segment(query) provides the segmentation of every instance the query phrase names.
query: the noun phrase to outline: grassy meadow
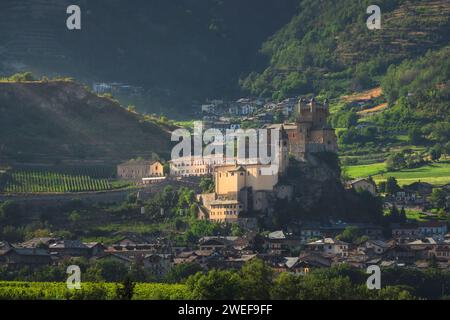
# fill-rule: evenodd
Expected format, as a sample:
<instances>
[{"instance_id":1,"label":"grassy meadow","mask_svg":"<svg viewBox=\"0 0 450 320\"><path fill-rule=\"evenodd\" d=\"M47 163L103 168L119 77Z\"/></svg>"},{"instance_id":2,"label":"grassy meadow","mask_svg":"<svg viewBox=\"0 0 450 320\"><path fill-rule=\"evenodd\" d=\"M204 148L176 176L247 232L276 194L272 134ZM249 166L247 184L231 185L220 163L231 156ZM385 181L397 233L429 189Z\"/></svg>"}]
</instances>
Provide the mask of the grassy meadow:
<instances>
[{"instance_id":1,"label":"grassy meadow","mask_svg":"<svg viewBox=\"0 0 450 320\"><path fill-rule=\"evenodd\" d=\"M345 170L351 178L358 178L372 176L375 181L377 182L386 180L390 176L395 177L398 181L400 185L407 185L417 181L425 182L436 185L442 185L450 183L450 160L432 163L418 168L408 169L392 172L387 172L386 165L385 163L377 163L366 165L345 166Z\"/></svg>"}]
</instances>

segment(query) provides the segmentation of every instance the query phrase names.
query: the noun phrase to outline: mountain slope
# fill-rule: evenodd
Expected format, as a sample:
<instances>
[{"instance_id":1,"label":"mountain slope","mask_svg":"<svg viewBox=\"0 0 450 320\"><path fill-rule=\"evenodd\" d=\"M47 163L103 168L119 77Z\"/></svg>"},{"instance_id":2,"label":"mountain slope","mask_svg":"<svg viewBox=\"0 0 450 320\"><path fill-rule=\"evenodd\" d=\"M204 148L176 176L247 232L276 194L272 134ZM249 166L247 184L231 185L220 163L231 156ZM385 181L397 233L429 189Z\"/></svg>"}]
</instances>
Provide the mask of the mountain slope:
<instances>
[{"instance_id":1,"label":"mountain slope","mask_svg":"<svg viewBox=\"0 0 450 320\"><path fill-rule=\"evenodd\" d=\"M262 53L270 59L265 70L251 74L242 81L242 87L255 94L270 95L280 100L290 94L305 94L309 93L322 94L334 97L345 93L372 87L379 84L379 77L383 76L390 64L398 64L405 59L417 58L430 50L438 50L450 43L450 2L443 0L430 0L410 1L398 0L377 2L382 12L382 30L368 30L366 23L367 18L366 9L372 3L367 0L344 0L340 1L324 0L302 0L298 14L283 28L262 46Z\"/></svg>"},{"instance_id":2,"label":"mountain slope","mask_svg":"<svg viewBox=\"0 0 450 320\"><path fill-rule=\"evenodd\" d=\"M112 160L127 159L138 156L148 156L153 152L166 156L170 149L170 137L169 132L150 122L145 121L140 115L129 112L123 108L114 100L99 97L86 90L82 85L69 81L51 81L47 82L0 82L0 159L9 159L23 161L34 161L66 159L108 159Z\"/></svg>"},{"instance_id":3,"label":"mountain slope","mask_svg":"<svg viewBox=\"0 0 450 320\"><path fill-rule=\"evenodd\" d=\"M53 77L59 75L73 77L87 84L95 81L122 82L143 87L150 90L151 96L163 95L172 97L171 105L176 104L179 111L185 111L186 105L191 106L191 99L229 95L238 92L238 76L250 71L249 67L259 65L255 57L262 42L287 22L295 11L297 0L274 1L270 0L170 0L98 0L94 1L84 0L1 0L0 8L0 71L7 75L22 71L31 71L35 74ZM66 8L69 4L78 4L82 11L82 29L78 31L68 31L65 24ZM156 108L148 104L146 112L154 112Z\"/></svg>"}]
</instances>

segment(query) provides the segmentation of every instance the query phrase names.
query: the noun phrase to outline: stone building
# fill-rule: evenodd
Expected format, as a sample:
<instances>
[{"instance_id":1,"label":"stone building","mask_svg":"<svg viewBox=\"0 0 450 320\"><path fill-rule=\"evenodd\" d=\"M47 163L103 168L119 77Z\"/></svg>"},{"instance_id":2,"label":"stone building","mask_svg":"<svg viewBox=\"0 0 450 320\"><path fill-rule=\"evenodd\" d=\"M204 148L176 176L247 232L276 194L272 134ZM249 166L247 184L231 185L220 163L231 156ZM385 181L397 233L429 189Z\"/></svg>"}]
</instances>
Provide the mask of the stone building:
<instances>
[{"instance_id":1,"label":"stone building","mask_svg":"<svg viewBox=\"0 0 450 320\"><path fill-rule=\"evenodd\" d=\"M163 164L159 161L130 160L117 166L117 176L119 179L130 180L141 180L142 178L155 177L164 177L164 168Z\"/></svg>"},{"instance_id":2,"label":"stone building","mask_svg":"<svg viewBox=\"0 0 450 320\"><path fill-rule=\"evenodd\" d=\"M357 191L361 190L370 192L372 195L376 196L377 192L376 185L374 181L369 179L361 178L362 179L357 179L349 182L347 185L348 188L351 188Z\"/></svg>"},{"instance_id":3,"label":"stone building","mask_svg":"<svg viewBox=\"0 0 450 320\"><path fill-rule=\"evenodd\" d=\"M297 161L304 161L308 154L325 151L337 152L337 138L334 129L330 127L327 123L329 115L329 109L328 102L320 103L313 98L309 101L303 98L298 103L295 110L296 118L295 123L288 123L280 125L273 125L268 128L282 127L288 137L289 152Z\"/></svg>"}]
</instances>

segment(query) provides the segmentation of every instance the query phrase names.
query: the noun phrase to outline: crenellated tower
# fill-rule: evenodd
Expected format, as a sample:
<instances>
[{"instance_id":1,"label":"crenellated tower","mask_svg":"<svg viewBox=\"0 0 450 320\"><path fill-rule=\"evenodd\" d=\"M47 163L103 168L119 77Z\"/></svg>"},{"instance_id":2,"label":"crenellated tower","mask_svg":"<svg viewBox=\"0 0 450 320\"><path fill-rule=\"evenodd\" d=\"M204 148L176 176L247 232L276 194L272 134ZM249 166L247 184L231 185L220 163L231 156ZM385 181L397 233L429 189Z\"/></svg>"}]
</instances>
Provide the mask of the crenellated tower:
<instances>
[{"instance_id":1,"label":"crenellated tower","mask_svg":"<svg viewBox=\"0 0 450 320\"><path fill-rule=\"evenodd\" d=\"M299 101L296 107L296 115L295 124L286 126L289 139L289 151L298 161L304 161L308 154L316 152L327 151L337 152L337 140L334 129L329 126L327 121L329 116L329 105L327 99L322 103L318 102L315 98L308 100L302 97Z\"/></svg>"}]
</instances>

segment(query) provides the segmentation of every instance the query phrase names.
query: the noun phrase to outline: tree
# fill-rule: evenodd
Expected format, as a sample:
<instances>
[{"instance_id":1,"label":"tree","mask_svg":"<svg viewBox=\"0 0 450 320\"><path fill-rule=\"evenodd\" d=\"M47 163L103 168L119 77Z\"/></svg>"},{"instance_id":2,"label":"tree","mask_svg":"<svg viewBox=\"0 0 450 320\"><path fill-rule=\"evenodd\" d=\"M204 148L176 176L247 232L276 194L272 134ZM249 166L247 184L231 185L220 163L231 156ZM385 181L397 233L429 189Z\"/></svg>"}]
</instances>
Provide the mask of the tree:
<instances>
[{"instance_id":1,"label":"tree","mask_svg":"<svg viewBox=\"0 0 450 320\"><path fill-rule=\"evenodd\" d=\"M189 276L194 275L198 272L202 271L202 267L197 263L182 263L172 267L166 275L165 277L165 281L171 283L179 283L184 282Z\"/></svg>"},{"instance_id":2,"label":"tree","mask_svg":"<svg viewBox=\"0 0 450 320\"><path fill-rule=\"evenodd\" d=\"M434 188L431 195L430 200L434 207L439 209L440 208L445 208L447 203L446 196L447 198L446 192L442 189L438 188Z\"/></svg>"},{"instance_id":3,"label":"tree","mask_svg":"<svg viewBox=\"0 0 450 320\"><path fill-rule=\"evenodd\" d=\"M386 181L386 183L385 192L390 195L392 195L401 190L400 186L399 186L397 181L395 177L388 177Z\"/></svg>"},{"instance_id":4,"label":"tree","mask_svg":"<svg viewBox=\"0 0 450 320\"><path fill-rule=\"evenodd\" d=\"M393 171L401 169L405 167L406 166L406 162L404 157L403 154L399 153L394 153L390 155L389 155L386 161L386 165L388 170L391 171Z\"/></svg>"},{"instance_id":5,"label":"tree","mask_svg":"<svg viewBox=\"0 0 450 320\"><path fill-rule=\"evenodd\" d=\"M2 239L13 243L22 241L24 237L23 230L22 228L16 228L13 226L8 225L3 228L1 233Z\"/></svg>"},{"instance_id":6,"label":"tree","mask_svg":"<svg viewBox=\"0 0 450 320\"><path fill-rule=\"evenodd\" d=\"M414 128L409 129L408 134L408 139L411 144L417 144L421 143L422 139L422 133L420 129L416 127L412 127Z\"/></svg>"},{"instance_id":7,"label":"tree","mask_svg":"<svg viewBox=\"0 0 450 320\"><path fill-rule=\"evenodd\" d=\"M450 156L450 141L446 143L443 148L443 152L448 156Z\"/></svg>"},{"instance_id":8,"label":"tree","mask_svg":"<svg viewBox=\"0 0 450 320\"><path fill-rule=\"evenodd\" d=\"M22 73L18 73L10 77L10 80L16 82L30 81L34 81L36 80L35 78L31 72L24 72Z\"/></svg>"},{"instance_id":9,"label":"tree","mask_svg":"<svg viewBox=\"0 0 450 320\"><path fill-rule=\"evenodd\" d=\"M399 214L400 216L398 209L394 204L391 208L390 213L390 220L391 222L395 222L395 223L399 222Z\"/></svg>"},{"instance_id":10,"label":"tree","mask_svg":"<svg viewBox=\"0 0 450 320\"><path fill-rule=\"evenodd\" d=\"M406 212L404 207L402 207L400 212L399 215L399 222L402 223L406 222L407 221L407 217Z\"/></svg>"},{"instance_id":11,"label":"tree","mask_svg":"<svg viewBox=\"0 0 450 320\"><path fill-rule=\"evenodd\" d=\"M107 258L101 260L96 263L96 265L100 270L101 277L105 280L109 282L118 282L122 281L127 277L128 273L128 269L123 263L119 262Z\"/></svg>"},{"instance_id":12,"label":"tree","mask_svg":"<svg viewBox=\"0 0 450 320\"><path fill-rule=\"evenodd\" d=\"M338 239L345 242L352 243L356 240L361 236L362 236L362 232L361 229L356 226L349 226L344 229L344 230L338 237Z\"/></svg>"},{"instance_id":13,"label":"tree","mask_svg":"<svg viewBox=\"0 0 450 320\"><path fill-rule=\"evenodd\" d=\"M405 286L386 286L380 290L376 290L377 295L377 299L382 300L414 300L415 298L411 293L413 290L413 288Z\"/></svg>"},{"instance_id":14,"label":"tree","mask_svg":"<svg viewBox=\"0 0 450 320\"><path fill-rule=\"evenodd\" d=\"M207 274L198 273L188 278L186 284L192 295L192 299L205 300L233 300L237 299L240 291L240 287L239 276L234 272L226 270L214 270L209 271Z\"/></svg>"},{"instance_id":15,"label":"tree","mask_svg":"<svg viewBox=\"0 0 450 320\"><path fill-rule=\"evenodd\" d=\"M0 205L0 222L7 223L13 225L15 225L19 220L22 213L22 209L20 205L16 202L11 200L9 200L4 202L4 203Z\"/></svg>"},{"instance_id":16,"label":"tree","mask_svg":"<svg viewBox=\"0 0 450 320\"><path fill-rule=\"evenodd\" d=\"M300 279L298 276L290 274L284 271L275 278L273 286L271 290L271 299L278 300L291 300L298 299L300 288Z\"/></svg>"},{"instance_id":17,"label":"tree","mask_svg":"<svg viewBox=\"0 0 450 320\"><path fill-rule=\"evenodd\" d=\"M379 193L385 193L386 191L386 181L380 181L378 184L377 188Z\"/></svg>"},{"instance_id":18,"label":"tree","mask_svg":"<svg viewBox=\"0 0 450 320\"><path fill-rule=\"evenodd\" d=\"M272 285L273 276L273 272L271 268L265 264L262 260L258 259L254 259L246 263L245 263L240 272L241 282L241 298L245 299L249 299L264 300L270 299L270 292Z\"/></svg>"},{"instance_id":19,"label":"tree","mask_svg":"<svg viewBox=\"0 0 450 320\"><path fill-rule=\"evenodd\" d=\"M116 298L120 300L131 300L133 296L134 292L135 284L132 280L131 277L126 277L122 283L116 287Z\"/></svg>"},{"instance_id":20,"label":"tree","mask_svg":"<svg viewBox=\"0 0 450 320\"><path fill-rule=\"evenodd\" d=\"M203 194L204 193L210 193L214 192L214 188L215 188L214 182L211 176L203 176L200 181L199 186Z\"/></svg>"},{"instance_id":21,"label":"tree","mask_svg":"<svg viewBox=\"0 0 450 320\"><path fill-rule=\"evenodd\" d=\"M438 144L437 144L432 148L430 150L430 156L431 160L436 161L440 159L442 155L442 147Z\"/></svg>"}]
</instances>

